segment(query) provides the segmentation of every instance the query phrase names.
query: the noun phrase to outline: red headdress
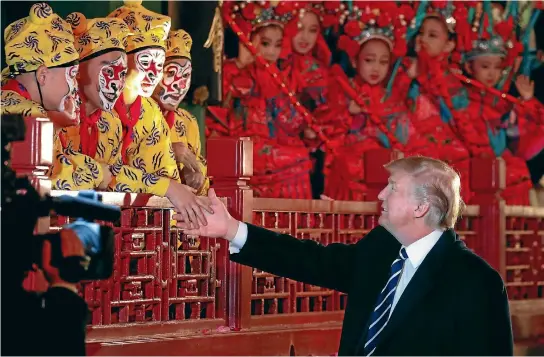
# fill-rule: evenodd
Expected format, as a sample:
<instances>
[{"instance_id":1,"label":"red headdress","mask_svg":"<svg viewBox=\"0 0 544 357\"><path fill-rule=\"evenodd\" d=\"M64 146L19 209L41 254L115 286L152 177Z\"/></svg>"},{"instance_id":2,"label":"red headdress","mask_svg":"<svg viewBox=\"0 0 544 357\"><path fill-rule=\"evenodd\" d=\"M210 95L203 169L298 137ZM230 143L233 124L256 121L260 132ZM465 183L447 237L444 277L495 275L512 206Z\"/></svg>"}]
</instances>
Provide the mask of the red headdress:
<instances>
[{"instance_id":1,"label":"red headdress","mask_svg":"<svg viewBox=\"0 0 544 357\"><path fill-rule=\"evenodd\" d=\"M284 29L284 32L289 31L296 31L296 28L290 30L287 25L293 17L292 11L293 3L286 1L279 2L275 7L270 1L225 1L222 7L223 15L232 19L244 33L248 37L253 32L262 27L272 25L277 25Z\"/></svg>"},{"instance_id":2,"label":"red headdress","mask_svg":"<svg viewBox=\"0 0 544 357\"><path fill-rule=\"evenodd\" d=\"M396 56L403 56L406 52L407 48L405 39L407 27L414 16L414 11L409 5L405 4L398 6L393 2L367 2L359 1L354 3L352 11L345 10L340 17L340 21L343 26L343 32L338 41L338 48L346 52L352 59L356 57L362 45L368 41L374 39L380 39L386 43L391 51Z\"/></svg>"},{"instance_id":3,"label":"red headdress","mask_svg":"<svg viewBox=\"0 0 544 357\"><path fill-rule=\"evenodd\" d=\"M322 29L337 25L340 14L343 12L344 5L339 1L298 1L289 3L292 5L289 23L288 26L289 30L286 34L286 39L282 56L284 58L291 53L291 39L297 34L293 30L298 31L302 26L301 22L304 16L308 13L314 13L318 19ZM322 62L326 64L330 64L331 54L330 49L321 32L320 32L317 38L314 55Z\"/></svg>"},{"instance_id":4,"label":"red headdress","mask_svg":"<svg viewBox=\"0 0 544 357\"><path fill-rule=\"evenodd\" d=\"M491 17L491 11L484 9L481 2L475 8L475 15L472 24L472 28L469 34L467 43L471 44L465 50L465 60L468 61L482 55L496 55L504 58L504 63L505 67L512 66L516 58L523 50L523 46L517 39L513 17L509 17L505 20L498 22L493 27L493 20Z\"/></svg>"},{"instance_id":5,"label":"red headdress","mask_svg":"<svg viewBox=\"0 0 544 357\"><path fill-rule=\"evenodd\" d=\"M425 14L425 18L433 17L442 20L447 29L450 34L456 34L457 36L456 48L452 55L452 63L459 63L461 60L461 54L469 48L470 48L470 41L467 39L470 33L471 29L468 19L469 10L477 1L468 1L458 2L450 0L440 0L438 1L430 1Z\"/></svg>"}]
</instances>

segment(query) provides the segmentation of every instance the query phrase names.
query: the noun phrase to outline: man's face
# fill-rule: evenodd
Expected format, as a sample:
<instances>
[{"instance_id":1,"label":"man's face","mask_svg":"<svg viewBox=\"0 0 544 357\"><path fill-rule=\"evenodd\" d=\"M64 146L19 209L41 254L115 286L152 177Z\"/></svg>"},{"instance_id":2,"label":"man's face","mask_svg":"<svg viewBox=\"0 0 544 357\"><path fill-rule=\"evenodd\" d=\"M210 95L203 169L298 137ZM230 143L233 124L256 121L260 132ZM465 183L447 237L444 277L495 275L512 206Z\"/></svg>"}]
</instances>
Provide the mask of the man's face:
<instances>
[{"instance_id":1,"label":"man's face","mask_svg":"<svg viewBox=\"0 0 544 357\"><path fill-rule=\"evenodd\" d=\"M77 79L76 80L79 68L78 64L68 67L49 68L38 71L37 76L40 77L40 86L44 107L48 110L53 110L64 111L66 106L66 102L73 101L73 105L72 106L75 112L78 86ZM72 115L76 113L68 113Z\"/></svg>"},{"instance_id":2,"label":"man's face","mask_svg":"<svg viewBox=\"0 0 544 357\"><path fill-rule=\"evenodd\" d=\"M191 61L184 58L182 59L175 59L167 62L164 68L164 74L162 79L155 91L153 96L160 104L163 109L171 111L176 109L184 98L190 88L192 68Z\"/></svg>"},{"instance_id":3,"label":"man's face","mask_svg":"<svg viewBox=\"0 0 544 357\"><path fill-rule=\"evenodd\" d=\"M131 87L137 89L139 95L145 97L149 97L152 95L155 88L159 83L163 74L163 67L165 60L165 50L158 48L150 48L130 54L128 58L129 66L129 79Z\"/></svg>"},{"instance_id":4,"label":"man's face","mask_svg":"<svg viewBox=\"0 0 544 357\"><path fill-rule=\"evenodd\" d=\"M391 232L402 232L413 223L416 217L415 215L418 205L413 196L414 183L410 175L402 171L398 171L391 174L388 185L379 193L378 198L382 203L382 210L379 220L379 224L385 227Z\"/></svg>"},{"instance_id":5,"label":"man's face","mask_svg":"<svg viewBox=\"0 0 544 357\"><path fill-rule=\"evenodd\" d=\"M80 79L80 84L87 100L92 103L94 107L99 108L108 112L112 111L116 101L120 96L124 88L127 71L127 57L125 53L121 51L111 51L82 63Z\"/></svg>"}]
</instances>

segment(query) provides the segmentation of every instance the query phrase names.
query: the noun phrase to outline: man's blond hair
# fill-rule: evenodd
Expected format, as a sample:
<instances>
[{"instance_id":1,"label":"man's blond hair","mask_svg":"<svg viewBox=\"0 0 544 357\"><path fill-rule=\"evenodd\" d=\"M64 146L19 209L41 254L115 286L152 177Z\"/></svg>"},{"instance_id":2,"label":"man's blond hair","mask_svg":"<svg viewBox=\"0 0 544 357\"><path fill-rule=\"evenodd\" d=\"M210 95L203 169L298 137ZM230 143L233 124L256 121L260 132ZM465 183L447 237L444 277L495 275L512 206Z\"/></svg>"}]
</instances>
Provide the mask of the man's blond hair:
<instances>
[{"instance_id":1,"label":"man's blond hair","mask_svg":"<svg viewBox=\"0 0 544 357\"><path fill-rule=\"evenodd\" d=\"M413 180L413 195L417 202L423 204L428 204L430 208L425 217L425 223L429 226L435 228L453 228L458 219L465 207L460 194L460 176L454 169L444 162L436 159L422 156L413 156L395 160L383 166L391 173L396 172L404 172L410 175Z\"/></svg>"}]
</instances>

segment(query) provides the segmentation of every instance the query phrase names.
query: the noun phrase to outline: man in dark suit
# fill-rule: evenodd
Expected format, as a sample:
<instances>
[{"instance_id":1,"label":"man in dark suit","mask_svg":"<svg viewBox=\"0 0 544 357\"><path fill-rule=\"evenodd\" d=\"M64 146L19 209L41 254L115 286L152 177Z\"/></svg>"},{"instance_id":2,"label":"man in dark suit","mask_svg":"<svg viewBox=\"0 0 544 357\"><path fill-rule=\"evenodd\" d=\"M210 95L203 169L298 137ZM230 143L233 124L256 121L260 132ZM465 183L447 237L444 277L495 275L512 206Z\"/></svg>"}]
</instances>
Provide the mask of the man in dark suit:
<instances>
[{"instance_id":1,"label":"man in dark suit","mask_svg":"<svg viewBox=\"0 0 544 357\"><path fill-rule=\"evenodd\" d=\"M483 260L468 249L455 233L453 227L463 207L460 195L460 180L458 174L444 162L424 157L410 157L391 162L385 167L390 173L389 183L379 195L382 205L380 224L356 244L331 244L325 247L311 240L301 240L234 220L211 189L209 194L215 214L208 216L208 225L195 229L183 221L177 224L188 233L214 237L224 237L230 241L231 260L282 276L348 293L349 298L345 314L339 355L513 355L513 341L507 294L501 276Z\"/></svg>"}]
</instances>

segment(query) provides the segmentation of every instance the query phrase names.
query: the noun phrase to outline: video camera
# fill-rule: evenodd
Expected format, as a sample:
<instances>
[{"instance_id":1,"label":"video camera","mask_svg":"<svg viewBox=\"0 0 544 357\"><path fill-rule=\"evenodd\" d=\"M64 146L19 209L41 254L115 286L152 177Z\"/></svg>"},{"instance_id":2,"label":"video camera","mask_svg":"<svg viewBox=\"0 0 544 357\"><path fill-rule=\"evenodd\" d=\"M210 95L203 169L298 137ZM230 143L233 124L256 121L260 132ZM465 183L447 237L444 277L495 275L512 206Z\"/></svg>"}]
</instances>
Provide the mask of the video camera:
<instances>
[{"instance_id":1,"label":"video camera","mask_svg":"<svg viewBox=\"0 0 544 357\"><path fill-rule=\"evenodd\" d=\"M101 195L93 191L82 191L76 196L65 195L56 197L46 195L42 198L26 177L18 177L10 167L11 151L11 143L24 140L26 132L24 118L19 115L3 115L1 129L2 161L2 251L9 254L10 270L16 268L12 273L21 277L35 265L41 266L42 242L49 239L52 249L52 259L51 264L59 269L60 278L68 282L74 283L84 280L100 280L109 278L113 271L114 237L113 229L93 222L95 220L114 222L120 219L120 209L116 206L103 204ZM40 235L34 235L34 229L39 218L49 216L52 211L64 216L77 217L75 221L63 227L74 231L82 242L85 252L85 257L63 257L61 247L60 232Z\"/></svg>"}]
</instances>

